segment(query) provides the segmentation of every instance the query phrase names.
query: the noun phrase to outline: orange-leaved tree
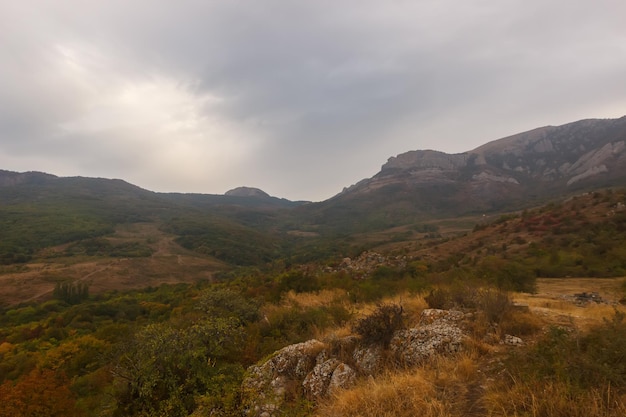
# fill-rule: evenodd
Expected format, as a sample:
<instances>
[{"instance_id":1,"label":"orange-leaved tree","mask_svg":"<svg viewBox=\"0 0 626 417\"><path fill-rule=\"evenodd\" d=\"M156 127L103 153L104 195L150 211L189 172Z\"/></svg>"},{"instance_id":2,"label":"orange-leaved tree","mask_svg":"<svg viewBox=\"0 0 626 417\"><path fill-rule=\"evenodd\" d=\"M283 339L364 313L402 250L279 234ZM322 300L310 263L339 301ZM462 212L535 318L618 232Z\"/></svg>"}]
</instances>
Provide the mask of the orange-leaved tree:
<instances>
[{"instance_id":1,"label":"orange-leaved tree","mask_svg":"<svg viewBox=\"0 0 626 417\"><path fill-rule=\"evenodd\" d=\"M76 402L74 394L69 390L69 381L63 374L48 370L35 370L15 381L5 381L0 387L0 417L77 417L82 415L75 407Z\"/></svg>"}]
</instances>

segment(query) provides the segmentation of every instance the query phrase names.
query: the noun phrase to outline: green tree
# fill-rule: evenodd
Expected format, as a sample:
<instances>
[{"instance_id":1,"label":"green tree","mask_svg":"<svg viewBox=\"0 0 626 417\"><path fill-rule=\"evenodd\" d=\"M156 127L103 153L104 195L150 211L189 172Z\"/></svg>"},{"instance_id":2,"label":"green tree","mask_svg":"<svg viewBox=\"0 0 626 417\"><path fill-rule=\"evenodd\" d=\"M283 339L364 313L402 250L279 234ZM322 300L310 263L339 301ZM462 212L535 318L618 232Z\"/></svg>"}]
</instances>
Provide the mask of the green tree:
<instances>
[{"instance_id":1,"label":"green tree","mask_svg":"<svg viewBox=\"0 0 626 417\"><path fill-rule=\"evenodd\" d=\"M228 360L233 353L233 347L242 346L243 333L238 320L217 318L204 320L185 328L178 328L168 323L148 325L135 336L133 340L126 344L113 370L116 381L116 407L115 416L187 416L197 407L199 398L212 399L215 408L228 407L221 398L228 398L237 390L243 370L240 366L234 365Z\"/></svg>"},{"instance_id":2,"label":"green tree","mask_svg":"<svg viewBox=\"0 0 626 417\"><path fill-rule=\"evenodd\" d=\"M55 285L53 292L53 297L60 300L67 302L69 304L78 304L82 301L88 299L89 295L89 288L87 283L82 282L74 283L64 282L60 282Z\"/></svg>"}]
</instances>

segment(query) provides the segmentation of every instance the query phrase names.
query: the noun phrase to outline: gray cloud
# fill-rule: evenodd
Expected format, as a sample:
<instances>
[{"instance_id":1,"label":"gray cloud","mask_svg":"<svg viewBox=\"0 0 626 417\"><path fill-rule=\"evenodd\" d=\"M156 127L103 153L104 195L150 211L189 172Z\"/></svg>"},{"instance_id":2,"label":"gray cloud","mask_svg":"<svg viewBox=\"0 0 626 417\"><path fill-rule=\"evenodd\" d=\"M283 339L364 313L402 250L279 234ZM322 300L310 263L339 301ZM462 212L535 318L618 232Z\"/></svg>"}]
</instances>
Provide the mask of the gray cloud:
<instances>
[{"instance_id":1,"label":"gray cloud","mask_svg":"<svg viewBox=\"0 0 626 417\"><path fill-rule=\"evenodd\" d=\"M0 159L0 169L43 170L57 174L118 177L152 190L220 193L239 185L257 186L275 195L295 199L325 199L364 177L373 175L389 156L410 150L427 148L461 153L493 139L547 124L558 124L589 117L617 117L626 113L626 30L621 19L626 13L626 4L620 0L560 0L542 1L500 0L342 1L186 1L80 2L76 0L19 2L0 0Z\"/></svg>"}]
</instances>

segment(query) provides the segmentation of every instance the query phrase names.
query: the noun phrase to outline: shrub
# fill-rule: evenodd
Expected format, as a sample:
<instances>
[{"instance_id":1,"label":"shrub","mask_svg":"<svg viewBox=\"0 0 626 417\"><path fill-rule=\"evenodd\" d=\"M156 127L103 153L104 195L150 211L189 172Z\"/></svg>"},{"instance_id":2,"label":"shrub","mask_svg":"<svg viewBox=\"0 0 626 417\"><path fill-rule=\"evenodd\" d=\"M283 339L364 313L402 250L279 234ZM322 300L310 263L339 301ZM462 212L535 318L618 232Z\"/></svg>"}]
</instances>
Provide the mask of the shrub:
<instances>
[{"instance_id":1,"label":"shrub","mask_svg":"<svg viewBox=\"0 0 626 417\"><path fill-rule=\"evenodd\" d=\"M499 290L484 290L478 294L478 306L482 311L489 323L500 323L504 317L511 309L512 303L507 293Z\"/></svg>"},{"instance_id":2,"label":"shrub","mask_svg":"<svg viewBox=\"0 0 626 417\"><path fill-rule=\"evenodd\" d=\"M359 335L366 344L377 344L387 348L395 331L402 327L402 320L403 310L401 306L394 304L385 304L379 306L372 314L357 321L353 327L353 331Z\"/></svg>"},{"instance_id":3,"label":"shrub","mask_svg":"<svg viewBox=\"0 0 626 417\"><path fill-rule=\"evenodd\" d=\"M426 296L424 298L430 308L439 309L444 309L448 307L450 303L450 292L440 288L436 288L438 289L431 290L429 294Z\"/></svg>"}]
</instances>

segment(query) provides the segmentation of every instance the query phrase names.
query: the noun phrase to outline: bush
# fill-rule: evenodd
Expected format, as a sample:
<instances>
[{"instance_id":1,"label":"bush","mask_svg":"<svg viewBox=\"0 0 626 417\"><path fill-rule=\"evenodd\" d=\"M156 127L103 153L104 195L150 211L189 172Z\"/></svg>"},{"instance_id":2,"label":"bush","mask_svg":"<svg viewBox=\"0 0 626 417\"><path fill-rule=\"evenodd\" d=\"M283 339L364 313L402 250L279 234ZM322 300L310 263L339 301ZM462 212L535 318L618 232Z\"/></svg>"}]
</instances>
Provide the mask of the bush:
<instances>
[{"instance_id":1,"label":"bush","mask_svg":"<svg viewBox=\"0 0 626 417\"><path fill-rule=\"evenodd\" d=\"M366 344L377 344L387 348L392 338L394 332L402 328L402 320L403 310L401 306L393 304L381 305L370 315L358 320L353 327L353 331L359 335Z\"/></svg>"},{"instance_id":2,"label":"bush","mask_svg":"<svg viewBox=\"0 0 626 417\"><path fill-rule=\"evenodd\" d=\"M438 289L431 290L429 294L426 296L424 298L429 307L429 308L440 309L445 309L449 307L450 301L450 292L440 288L436 288Z\"/></svg>"},{"instance_id":3,"label":"bush","mask_svg":"<svg viewBox=\"0 0 626 417\"><path fill-rule=\"evenodd\" d=\"M504 317L511 309L512 303L507 293L499 290L484 290L478 294L478 306L482 311L489 323L500 323Z\"/></svg>"},{"instance_id":4,"label":"bush","mask_svg":"<svg viewBox=\"0 0 626 417\"><path fill-rule=\"evenodd\" d=\"M209 317L222 317L226 318L231 317L235 317L244 324L250 323L256 321L259 317L259 303L255 300L248 299L236 292L228 289L219 288L215 287L211 287L200 295L200 299L197 306L198 309L204 311Z\"/></svg>"}]
</instances>

